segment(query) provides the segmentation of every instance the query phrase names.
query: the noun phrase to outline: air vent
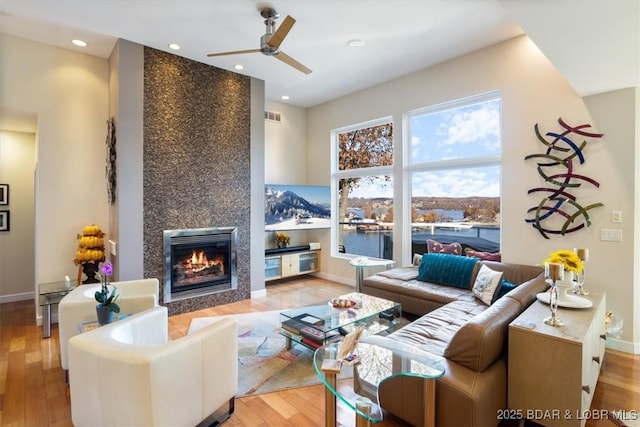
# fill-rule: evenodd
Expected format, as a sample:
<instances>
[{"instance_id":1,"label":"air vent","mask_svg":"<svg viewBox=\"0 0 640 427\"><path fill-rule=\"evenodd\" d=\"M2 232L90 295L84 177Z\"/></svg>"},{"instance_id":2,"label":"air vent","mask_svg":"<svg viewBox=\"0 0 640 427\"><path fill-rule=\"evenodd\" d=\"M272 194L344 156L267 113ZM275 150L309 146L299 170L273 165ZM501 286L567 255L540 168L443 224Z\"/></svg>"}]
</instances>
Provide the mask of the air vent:
<instances>
[{"instance_id":1,"label":"air vent","mask_svg":"<svg viewBox=\"0 0 640 427\"><path fill-rule=\"evenodd\" d=\"M281 123L281 114L276 112L265 111L265 120Z\"/></svg>"}]
</instances>

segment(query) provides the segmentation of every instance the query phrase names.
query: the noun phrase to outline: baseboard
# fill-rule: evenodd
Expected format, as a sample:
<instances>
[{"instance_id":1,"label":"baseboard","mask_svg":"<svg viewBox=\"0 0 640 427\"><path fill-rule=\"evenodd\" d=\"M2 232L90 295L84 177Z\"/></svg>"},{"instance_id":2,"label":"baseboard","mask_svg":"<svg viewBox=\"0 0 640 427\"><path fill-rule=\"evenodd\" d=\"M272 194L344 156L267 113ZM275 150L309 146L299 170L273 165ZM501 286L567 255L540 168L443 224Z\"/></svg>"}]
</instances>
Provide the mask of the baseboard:
<instances>
[{"instance_id":1,"label":"baseboard","mask_svg":"<svg viewBox=\"0 0 640 427\"><path fill-rule=\"evenodd\" d=\"M355 287L355 283L353 279L351 279L340 276L331 275L326 273L321 272L317 272L312 274L314 276L323 279L343 284Z\"/></svg>"},{"instance_id":2,"label":"baseboard","mask_svg":"<svg viewBox=\"0 0 640 427\"><path fill-rule=\"evenodd\" d=\"M636 355L636 354L640 354L640 343L635 343L614 338L607 337L606 342L606 348L619 351Z\"/></svg>"},{"instance_id":3,"label":"baseboard","mask_svg":"<svg viewBox=\"0 0 640 427\"><path fill-rule=\"evenodd\" d=\"M0 304L3 303L15 302L19 301L30 300L34 300L34 292L28 292L24 293L7 295L4 295L0 296Z\"/></svg>"},{"instance_id":4,"label":"baseboard","mask_svg":"<svg viewBox=\"0 0 640 427\"><path fill-rule=\"evenodd\" d=\"M251 298L264 297L268 296L267 295L266 289L267 288L255 291L251 291Z\"/></svg>"}]
</instances>

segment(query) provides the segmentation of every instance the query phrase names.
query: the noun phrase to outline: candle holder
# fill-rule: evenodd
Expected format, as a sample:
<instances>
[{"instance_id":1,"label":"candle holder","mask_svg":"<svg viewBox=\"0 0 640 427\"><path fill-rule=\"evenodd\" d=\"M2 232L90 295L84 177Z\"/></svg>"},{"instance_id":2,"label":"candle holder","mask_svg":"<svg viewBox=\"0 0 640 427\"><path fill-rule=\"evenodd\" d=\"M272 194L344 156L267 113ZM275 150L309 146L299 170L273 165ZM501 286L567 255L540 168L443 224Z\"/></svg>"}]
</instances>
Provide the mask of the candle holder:
<instances>
[{"instance_id":1,"label":"candle holder","mask_svg":"<svg viewBox=\"0 0 640 427\"><path fill-rule=\"evenodd\" d=\"M573 294L578 295L589 295L589 292L584 289L585 271L584 263L589 260L589 249L583 248L574 248L574 252L583 263L583 269L576 276L576 280L577 286L572 290Z\"/></svg>"},{"instance_id":2,"label":"candle holder","mask_svg":"<svg viewBox=\"0 0 640 427\"><path fill-rule=\"evenodd\" d=\"M545 277L551 281L551 286L549 299L549 303L551 314L551 316L544 319L544 323L551 326L564 326L565 323L561 320L557 318L558 300L558 290L556 285L556 281L564 279L564 265L560 263L549 263L545 263Z\"/></svg>"}]
</instances>

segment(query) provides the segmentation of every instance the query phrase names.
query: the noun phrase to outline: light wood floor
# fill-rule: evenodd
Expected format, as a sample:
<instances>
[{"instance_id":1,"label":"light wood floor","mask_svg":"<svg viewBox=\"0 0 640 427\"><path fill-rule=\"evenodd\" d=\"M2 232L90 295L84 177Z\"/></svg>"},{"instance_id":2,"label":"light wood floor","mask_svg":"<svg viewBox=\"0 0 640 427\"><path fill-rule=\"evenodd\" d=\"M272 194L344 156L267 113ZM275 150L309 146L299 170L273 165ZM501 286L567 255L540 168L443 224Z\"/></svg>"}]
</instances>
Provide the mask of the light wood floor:
<instances>
[{"instance_id":1,"label":"light wood floor","mask_svg":"<svg viewBox=\"0 0 640 427\"><path fill-rule=\"evenodd\" d=\"M40 327L35 324L34 305L32 300L12 303L0 304L0 426L71 426L69 394L59 364L57 325L53 324L51 339L42 339ZM324 426L324 390L322 385L319 385L237 399L235 414L223 425L227 427L288 426ZM354 290L346 286L307 276L301 278L267 285L267 296L171 317L169 321L170 336L175 339L185 334L193 317L271 310L323 303L332 297ZM612 351L607 351L591 409L634 409L640 412L640 357ZM338 420L340 426L355 426L354 414L339 405ZM613 427L612 422L589 420L586 427ZM388 419L379 426L404 426L400 421Z\"/></svg>"}]
</instances>

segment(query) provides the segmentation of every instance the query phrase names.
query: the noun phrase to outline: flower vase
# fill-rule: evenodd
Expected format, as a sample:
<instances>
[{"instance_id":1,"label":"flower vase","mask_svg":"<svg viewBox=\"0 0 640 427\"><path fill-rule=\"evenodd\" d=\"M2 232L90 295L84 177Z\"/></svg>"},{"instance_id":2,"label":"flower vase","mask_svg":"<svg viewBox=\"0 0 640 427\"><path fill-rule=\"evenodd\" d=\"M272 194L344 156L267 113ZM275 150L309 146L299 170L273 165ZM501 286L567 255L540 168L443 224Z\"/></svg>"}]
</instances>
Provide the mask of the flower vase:
<instances>
[{"instance_id":1,"label":"flower vase","mask_svg":"<svg viewBox=\"0 0 640 427\"><path fill-rule=\"evenodd\" d=\"M86 275L86 279L81 282L84 284L100 283L100 280L95 277L98 271L98 262L82 262L82 272Z\"/></svg>"},{"instance_id":2,"label":"flower vase","mask_svg":"<svg viewBox=\"0 0 640 427\"><path fill-rule=\"evenodd\" d=\"M564 280L557 280L556 283L558 298L559 301L564 301L569 299L569 294L572 290L575 285L574 280L574 272L572 271L564 270Z\"/></svg>"},{"instance_id":3,"label":"flower vase","mask_svg":"<svg viewBox=\"0 0 640 427\"><path fill-rule=\"evenodd\" d=\"M113 320L113 312L109 306L104 306L101 304L96 305L97 320L99 325L102 326L111 323Z\"/></svg>"}]
</instances>

